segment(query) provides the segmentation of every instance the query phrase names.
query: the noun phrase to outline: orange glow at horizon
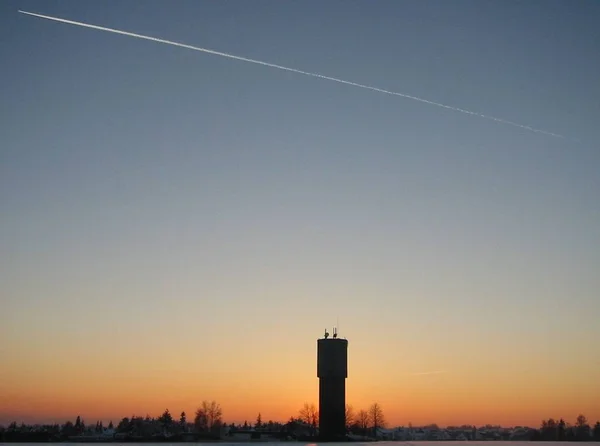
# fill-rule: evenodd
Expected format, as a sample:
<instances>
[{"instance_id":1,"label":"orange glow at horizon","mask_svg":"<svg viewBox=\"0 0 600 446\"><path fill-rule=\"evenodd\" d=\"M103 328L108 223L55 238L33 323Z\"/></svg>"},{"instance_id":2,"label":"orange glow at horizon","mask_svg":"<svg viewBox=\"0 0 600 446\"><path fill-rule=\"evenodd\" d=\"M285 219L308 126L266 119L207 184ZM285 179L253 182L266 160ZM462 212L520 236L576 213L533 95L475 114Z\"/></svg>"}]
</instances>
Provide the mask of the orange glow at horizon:
<instances>
[{"instance_id":1,"label":"orange glow at horizon","mask_svg":"<svg viewBox=\"0 0 600 446\"><path fill-rule=\"evenodd\" d=\"M481 401L456 400L432 397L410 402L398 403L392 398L381 398L377 399L384 409L386 420L389 425L421 425L435 423L441 426L471 424L475 425L496 424L507 426L524 425L535 427L548 417L561 418L573 422L579 413L584 413L592 423L599 419L596 402L583 400L578 404L573 403L548 405L543 401L525 403L517 396L507 400L494 400L494 405ZM5 424L12 421L41 422L62 422L73 419L78 415L88 422L102 420L105 424L112 420L116 424L122 417L139 416L159 416L167 407L175 419L184 410L189 420L192 420L195 409L200 403L189 402L195 398L179 393L162 398L155 396L142 396L138 394L123 394L119 396L120 404L106 397L78 395L66 398L58 398L55 394L42 396L18 395L12 394L5 395L0 404L0 414ZM271 399L274 393L265 398L247 399L250 395L243 394L236 398L217 395L214 399L222 405L225 421L239 423L254 421L259 412L264 422L270 420L284 422L297 414L304 401L315 402L308 399L296 398ZM370 401L347 400L356 410L368 408Z\"/></svg>"},{"instance_id":2,"label":"orange glow at horizon","mask_svg":"<svg viewBox=\"0 0 600 446\"><path fill-rule=\"evenodd\" d=\"M146 362L135 367L126 361L109 368L83 361L53 362L37 369L23 357L9 362L0 385L0 416L4 424L13 420L62 422L80 415L87 423L98 420L118 422L123 416L159 416L167 407L175 418L184 410L189 421L202 400L216 400L222 407L225 422L254 422L259 411L263 420L284 421L296 415L304 402L318 404L318 380L315 375L314 362L289 368L287 374L269 374L270 363L250 362L252 367L231 368L229 363L209 369ZM366 408L375 401L382 405L389 425L423 424L436 423L440 426L470 424L481 425L490 424L538 426L542 419L552 417L574 421L579 412L585 414L591 423L600 418L600 411L597 404L600 386L583 395L570 386L556 386L561 380L568 383L568 376L576 376L559 370L540 376L516 370L512 373L466 368L460 374L452 372L419 376L381 377L362 362L351 366L347 387L347 402L357 410ZM281 353L282 364L286 364L286 353Z\"/></svg>"},{"instance_id":3,"label":"orange glow at horizon","mask_svg":"<svg viewBox=\"0 0 600 446\"><path fill-rule=\"evenodd\" d=\"M248 321L245 312L229 310L227 323L240 328L244 335L233 332L214 337L225 323L196 325L173 318L159 326L123 324L120 330L109 330L101 324L76 333L45 326L41 312L27 330L5 326L7 342L0 371L0 422L27 420L63 422L80 415L86 420L117 421L126 416L159 416L167 407L175 418L184 410L190 420L202 400L215 400L221 405L225 422L253 422L260 411L263 420L286 421L297 414L304 402L318 403L318 380L316 376L316 339L322 331L322 322L311 320L311 308L297 308L297 321L281 321L284 307L260 309L266 320L258 325ZM388 425L424 424L455 425L470 424L539 425L542 419L562 417L572 421L582 412L591 422L600 419L600 384L596 379L598 370L592 338L575 333L577 337L553 339L552 348L542 347L533 355L531 345L545 346L547 333L529 334L525 345L518 331L507 332L496 338L477 339L465 326L449 328L440 323L413 340L391 335L385 323L375 326L363 324L360 317L353 320L345 320L346 333L350 333L348 357L347 402L357 410L365 409L374 402L381 403ZM561 348L586 361L565 361L555 353ZM580 383L586 384L586 392L580 392ZM418 374L438 370L445 373Z\"/></svg>"}]
</instances>

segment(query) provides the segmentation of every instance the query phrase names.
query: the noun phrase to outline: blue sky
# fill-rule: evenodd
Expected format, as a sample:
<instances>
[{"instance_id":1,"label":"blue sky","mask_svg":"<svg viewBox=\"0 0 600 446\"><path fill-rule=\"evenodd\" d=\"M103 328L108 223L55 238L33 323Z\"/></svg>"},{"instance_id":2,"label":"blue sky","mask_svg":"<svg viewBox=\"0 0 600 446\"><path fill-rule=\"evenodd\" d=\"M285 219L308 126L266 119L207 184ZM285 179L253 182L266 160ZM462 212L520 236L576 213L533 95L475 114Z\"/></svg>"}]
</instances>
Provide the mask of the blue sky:
<instances>
[{"instance_id":1,"label":"blue sky","mask_svg":"<svg viewBox=\"0 0 600 446\"><path fill-rule=\"evenodd\" d=\"M600 365L599 353L586 350L597 344L600 278L600 129L597 124L600 113L600 4L593 1L377 1L128 1L22 1L4 1L0 6L0 207L0 289L3 307L0 331L9 359L43 339L56 343L76 338L82 345L117 345L119 337L152 339L159 347L232 328L267 348L273 333L292 332L290 343L313 354L312 340L340 317L342 330L366 356L380 335L379 352L413 343L437 351L440 364L430 364L426 356L412 355L415 369L452 366L444 353L450 343L471 348L550 352L558 345L581 347L576 353L590 368ZM145 34L392 90L513 121L581 140L553 138L410 100L201 53L20 15L19 9ZM236 340L211 343L217 351Z\"/></svg>"}]
</instances>

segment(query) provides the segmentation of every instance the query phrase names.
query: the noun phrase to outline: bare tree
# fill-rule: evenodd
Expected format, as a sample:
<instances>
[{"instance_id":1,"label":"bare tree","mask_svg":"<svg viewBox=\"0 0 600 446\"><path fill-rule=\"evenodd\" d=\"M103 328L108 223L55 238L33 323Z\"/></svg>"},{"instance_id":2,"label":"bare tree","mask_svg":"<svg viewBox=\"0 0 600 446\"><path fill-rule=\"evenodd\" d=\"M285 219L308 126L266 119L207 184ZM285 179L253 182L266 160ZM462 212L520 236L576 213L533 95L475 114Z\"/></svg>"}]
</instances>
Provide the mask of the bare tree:
<instances>
[{"instance_id":1,"label":"bare tree","mask_svg":"<svg viewBox=\"0 0 600 446\"><path fill-rule=\"evenodd\" d=\"M370 424L373 429L374 433L376 434L378 428L385 427L385 423L383 411L380 405L375 402L369 408L368 413L368 417Z\"/></svg>"},{"instance_id":2,"label":"bare tree","mask_svg":"<svg viewBox=\"0 0 600 446\"><path fill-rule=\"evenodd\" d=\"M319 422L319 414L314 404L304 403L303 407L299 410L299 419L305 423L310 425L312 433L316 432L316 429Z\"/></svg>"},{"instance_id":3,"label":"bare tree","mask_svg":"<svg viewBox=\"0 0 600 446\"><path fill-rule=\"evenodd\" d=\"M584 441L589 440L590 434L590 427L587 419L582 413L577 417L575 426L576 434L579 440Z\"/></svg>"},{"instance_id":4,"label":"bare tree","mask_svg":"<svg viewBox=\"0 0 600 446\"><path fill-rule=\"evenodd\" d=\"M365 435L369 425L369 416L368 412L364 410L360 410L357 415L356 418L356 422L358 426L361 430L363 434L364 435Z\"/></svg>"},{"instance_id":5,"label":"bare tree","mask_svg":"<svg viewBox=\"0 0 600 446\"><path fill-rule=\"evenodd\" d=\"M576 426L579 428L586 426L588 423L587 419L584 414L579 414L576 420Z\"/></svg>"},{"instance_id":6,"label":"bare tree","mask_svg":"<svg viewBox=\"0 0 600 446\"><path fill-rule=\"evenodd\" d=\"M299 418L304 422L308 424L315 425L318 423L318 412L314 404L304 403L303 407L299 410Z\"/></svg>"},{"instance_id":7,"label":"bare tree","mask_svg":"<svg viewBox=\"0 0 600 446\"><path fill-rule=\"evenodd\" d=\"M207 431L208 427L207 415L203 408L201 407L196 410L194 421L194 424L197 431L200 432Z\"/></svg>"},{"instance_id":8,"label":"bare tree","mask_svg":"<svg viewBox=\"0 0 600 446\"><path fill-rule=\"evenodd\" d=\"M209 402L207 401L203 401L201 407L197 409L194 422L198 431L212 431L220 427L222 423L222 410L219 404L214 401Z\"/></svg>"},{"instance_id":9,"label":"bare tree","mask_svg":"<svg viewBox=\"0 0 600 446\"><path fill-rule=\"evenodd\" d=\"M350 426L354 423L355 419L355 415L353 407L351 405L347 404L345 410L345 419L346 427Z\"/></svg>"}]
</instances>

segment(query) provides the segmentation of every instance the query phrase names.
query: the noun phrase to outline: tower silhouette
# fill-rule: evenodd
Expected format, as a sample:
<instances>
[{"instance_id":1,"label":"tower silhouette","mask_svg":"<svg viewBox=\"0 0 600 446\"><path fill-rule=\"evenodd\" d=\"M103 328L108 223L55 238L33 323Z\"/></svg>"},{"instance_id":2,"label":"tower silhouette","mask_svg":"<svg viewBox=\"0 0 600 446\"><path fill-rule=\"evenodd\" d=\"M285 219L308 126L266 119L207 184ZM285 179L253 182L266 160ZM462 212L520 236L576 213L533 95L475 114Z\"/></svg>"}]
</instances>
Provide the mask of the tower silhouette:
<instances>
[{"instance_id":1,"label":"tower silhouette","mask_svg":"<svg viewBox=\"0 0 600 446\"><path fill-rule=\"evenodd\" d=\"M345 381L348 375L348 340L337 338L337 332L334 327L333 338L329 338L329 333L325 332L325 337L317 340L317 375L319 379L319 436L321 440L336 440L345 438L346 434L345 409Z\"/></svg>"}]
</instances>

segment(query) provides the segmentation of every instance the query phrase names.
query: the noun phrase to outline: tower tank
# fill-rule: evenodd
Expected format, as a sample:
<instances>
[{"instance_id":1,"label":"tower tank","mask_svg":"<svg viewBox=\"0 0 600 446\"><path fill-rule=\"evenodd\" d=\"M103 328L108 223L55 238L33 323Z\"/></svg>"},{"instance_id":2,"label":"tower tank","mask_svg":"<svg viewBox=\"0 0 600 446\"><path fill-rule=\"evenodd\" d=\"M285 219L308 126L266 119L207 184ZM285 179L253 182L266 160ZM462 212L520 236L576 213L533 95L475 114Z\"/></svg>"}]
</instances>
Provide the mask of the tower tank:
<instances>
[{"instance_id":1,"label":"tower tank","mask_svg":"<svg viewBox=\"0 0 600 446\"><path fill-rule=\"evenodd\" d=\"M344 339L338 339L334 333L334 338L329 338L326 331L325 337L317 340L317 376L319 380L319 436L321 440L334 440L345 438L346 434L345 409L346 405L345 398L345 381L348 375L348 341Z\"/></svg>"}]
</instances>

